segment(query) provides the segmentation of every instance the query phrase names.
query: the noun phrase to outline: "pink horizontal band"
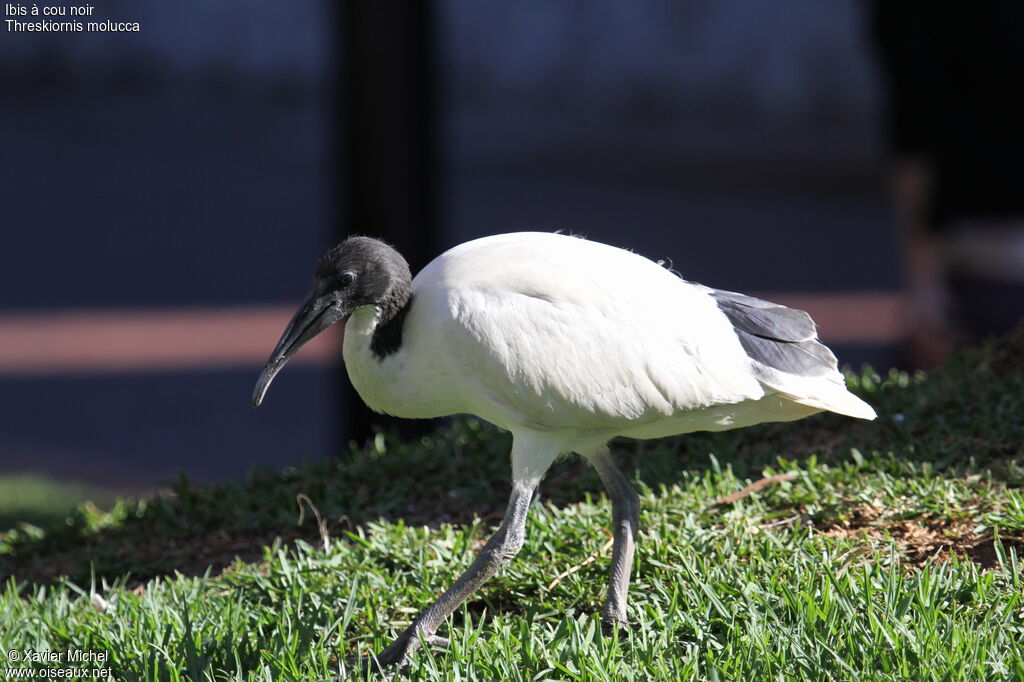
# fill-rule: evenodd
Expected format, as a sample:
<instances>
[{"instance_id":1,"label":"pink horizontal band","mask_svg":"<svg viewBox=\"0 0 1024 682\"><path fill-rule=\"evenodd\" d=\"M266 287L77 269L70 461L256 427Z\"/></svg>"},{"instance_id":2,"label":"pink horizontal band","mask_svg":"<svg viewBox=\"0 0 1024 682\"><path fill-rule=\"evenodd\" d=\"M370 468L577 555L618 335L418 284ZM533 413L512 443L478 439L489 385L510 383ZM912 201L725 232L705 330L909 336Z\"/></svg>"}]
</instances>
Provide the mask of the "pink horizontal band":
<instances>
[{"instance_id":1,"label":"pink horizontal band","mask_svg":"<svg viewBox=\"0 0 1024 682\"><path fill-rule=\"evenodd\" d=\"M140 370L181 370L263 365L295 310L289 305L278 306L207 309L141 310L83 310L42 313L0 315L0 375L20 375L122 372ZM334 355L340 356L340 330L330 330L303 347L293 358L294 363L326 362Z\"/></svg>"},{"instance_id":2,"label":"pink horizontal band","mask_svg":"<svg viewBox=\"0 0 1024 682\"><path fill-rule=\"evenodd\" d=\"M860 343L875 344L896 343L904 339L909 331L907 324L908 302L902 293L874 293L840 294L810 294L796 293L764 294L759 297L808 312L817 324L821 339L827 343Z\"/></svg>"},{"instance_id":3,"label":"pink horizontal band","mask_svg":"<svg viewBox=\"0 0 1024 682\"><path fill-rule=\"evenodd\" d=\"M262 366L294 312L291 305L203 309L141 310L90 310L0 314L0 375L22 375L85 374L142 371L162 371ZM866 293L862 294L768 294L761 297L809 312L818 324L822 339L827 343L895 343L904 336L904 297L893 293ZM304 346L293 358L293 363L327 363L340 357L340 329L332 329Z\"/></svg>"}]
</instances>

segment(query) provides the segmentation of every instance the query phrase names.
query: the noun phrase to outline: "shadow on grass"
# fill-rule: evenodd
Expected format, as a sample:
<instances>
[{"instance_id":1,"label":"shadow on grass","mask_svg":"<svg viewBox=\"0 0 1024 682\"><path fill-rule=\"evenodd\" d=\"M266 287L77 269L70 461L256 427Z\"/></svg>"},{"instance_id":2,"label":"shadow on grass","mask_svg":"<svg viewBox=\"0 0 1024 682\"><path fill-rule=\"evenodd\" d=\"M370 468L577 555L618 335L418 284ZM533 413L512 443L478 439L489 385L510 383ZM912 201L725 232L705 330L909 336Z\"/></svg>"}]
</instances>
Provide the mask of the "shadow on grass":
<instances>
[{"instance_id":1,"label":"shadow on grass","mask_svg":"<svg viewBox=\"0 0 1024 682\"><path fill-rule=\"evenodd\" d=\"M509 487L509 436L481 422L461 419L410 444L382 435L344 459L317 461L296 469L253 471L244 482L197 488L182 477L169 495L146 501L121 500L109 514L79 507L64 523L51 525L40 538L14 532L0 537L0 580L14 575L21 581L50 582L62 574L87 585L91 577L112 579L130 575L130 584L175 571L193 575L220 571L237 557L247 562L260 559L264 548L278 538L287 543L301 538L315 543L324 532L335 537L377 518L414 525L500 521ZM866 369L858 378L860 393L877 408L879 419L869 423L825 413L796 423L764 425L719 433L699 433L657 441L615 443L616 456L625 472L655 492L678 482L682 471L701 473L720 465L730 467L739 480L759 478L766 467L801 466L813 458L816 464L840 467L875 452L894 456L874 459L877 466L891 466L897 476L902 462L928 463L939 475L960 476L983 472L1012 486L1024 484L1024 452L1020 435L1024 430L1024 373L1020 372L1024 334L1020 328L1004 340L957 356L927 378L893 372L883 377ZM556 505L568 505L602 491L597 476L576 456L557 461L541 486L541 498Z\"/></svg>"}]
</instances>

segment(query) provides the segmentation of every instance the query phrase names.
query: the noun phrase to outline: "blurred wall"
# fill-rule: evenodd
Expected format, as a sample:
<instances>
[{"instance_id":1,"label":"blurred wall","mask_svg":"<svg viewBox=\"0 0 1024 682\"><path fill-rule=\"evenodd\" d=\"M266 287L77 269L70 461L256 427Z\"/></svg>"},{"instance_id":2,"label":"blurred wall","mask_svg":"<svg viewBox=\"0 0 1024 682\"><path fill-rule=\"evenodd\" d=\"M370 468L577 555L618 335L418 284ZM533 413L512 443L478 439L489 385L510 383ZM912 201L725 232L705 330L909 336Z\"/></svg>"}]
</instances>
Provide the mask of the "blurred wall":
<instances>
[{"instance_id":1,"label":"blurred wall","mask_svg":"<svg viewBox=\"0 0 1024 682\"><path fill-rule=\"evenodd\" d=\"M5 141L2 225L14 262L0 272L0 352L35 353L32 367L0 366L0 468L33 469L127 485L150 485L184 468L201 480L240 475L252 462L278 466L336 452L338 415L330 341L289 368L258 413L247 405L253 381L292 305L306 290L314 257L338 234L337 208L344 199L337 175L336 28L327 2L131 0L98 6L96 18L141 22L138 34L5 34L0 42L0 125L15 133ZM850 0L746 3L737 0L639 3L446 0L436 3L442 244L515 229L566 229L671 261L685 277L719 287L773 295L811 308L844 362L890 364L896 331L892 317L900 285L899 258L883 187L875 87L859 4ZM50 369L37 357L44 341L56 350ZM372 234L372 224L341 227Z\"/></svg>"},{"instance_id":2,"label":"blurred wall","mask_svg":"<svg viewBox=\"0 0 1024 682\"><path fill-rule=\"evenodd\" d=\"M446 0L443 13L446 70L459 76L449 84L456 107L470 109L503 109L513 102L527 108L555 110L567 107L588 118L669 122L723 116L733 120L770 120L779 125L820 125L823 120L862 133L873 117L875 94L864 43L861 3L850 0L823 3L810 0L771 0L755 3L740 0L625 3L603 0L552 3L534 0L513 3Z\"/></svg>"}]
</instances>

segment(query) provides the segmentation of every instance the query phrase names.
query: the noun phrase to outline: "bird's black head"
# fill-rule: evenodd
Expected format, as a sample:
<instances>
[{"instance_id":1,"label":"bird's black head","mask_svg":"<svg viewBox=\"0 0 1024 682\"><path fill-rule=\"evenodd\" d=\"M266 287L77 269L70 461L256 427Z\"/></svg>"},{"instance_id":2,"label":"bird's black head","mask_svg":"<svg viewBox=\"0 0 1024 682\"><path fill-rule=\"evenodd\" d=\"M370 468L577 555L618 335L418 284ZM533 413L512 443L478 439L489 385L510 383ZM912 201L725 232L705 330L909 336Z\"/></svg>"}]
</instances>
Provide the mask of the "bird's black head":
<instances>
[{"instance_id":1,"label":"bird's black head","mask_svg":"<svg viewBox=\"0 0 1024 682\"><path fill-rule=\"evenodd\" d=\"M319 260L314 272L313 291L321 291L339 306L347 309L346 315L365 305L377 305L381 310L381 319L388 319L393 312L396 305L400 307L408 297L411 285L411 274L407 262L396 250L383 242L369 237L358 236L349 238L327 251Z\"/></svg>"},{"instance_id":2,"label":"bird's black head","mask_svg":"<svg viewBox=\"0 0 1024 682\"><path fill-rule=\"evenodd\" d=\"M411 274L407 263L397 251L383 242L372 238L359 236L349 238L327 251L316 264L311 292L292 319L269 358L254 390L253 404L259 406L273 378L300 347L336 322L345 319L357 309L369 305L377 306L380 321L383 325L397 315L407 305L411 291Z\"/></svg>"}]
</instances>

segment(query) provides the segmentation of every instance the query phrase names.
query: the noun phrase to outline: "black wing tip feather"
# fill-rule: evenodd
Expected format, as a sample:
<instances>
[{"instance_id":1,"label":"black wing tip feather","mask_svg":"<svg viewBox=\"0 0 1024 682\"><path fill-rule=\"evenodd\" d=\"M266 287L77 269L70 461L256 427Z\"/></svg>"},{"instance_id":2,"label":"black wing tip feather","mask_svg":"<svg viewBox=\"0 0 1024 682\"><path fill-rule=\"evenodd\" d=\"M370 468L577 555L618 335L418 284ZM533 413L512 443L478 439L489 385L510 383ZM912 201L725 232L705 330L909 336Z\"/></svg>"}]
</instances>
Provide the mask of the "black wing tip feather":
<instances>
[{"instance_id":1,"label":"black wing tip feather","mask_svg":"<svg viewBox=\"0 0 1024 682\"><path fill-rule=\"evenodd\" d=\"M766 367L797 376L813 378L826 375L837 369L838 363L832 351L818 341L816 325L806 312L737 293L712 290L711 295L720 309L729 320L744 350L752 360Z\"/></svg>"},{"instance_id":2,"label":"black wing tip feather","mask_svg":"<svg viewBox=\"0 0 1024 682\"><path fill-rule=\"evenodd\" d=\"M711 294L720 310L727 315L736 328L767 339L789 342L798 342L816 339L817 329L812 317L804 311L787 307L774 303L732 292L724 292L713 290Z\"/></svg>"},{"instance_id":3,"label":"black wing tip feather","mask_svg":"<svg viewBox=\"0 0 1024 682\"><path fill-rule=\"evenodd\" d=\"M736 330L741 344L748 356L756 363L778 371L797 376L811 378L826 376L837 369L837 361L833 353L824 345L814 340L795 342L778 341L751 334L741 330Z\"/></svg>"}]
</instances>

